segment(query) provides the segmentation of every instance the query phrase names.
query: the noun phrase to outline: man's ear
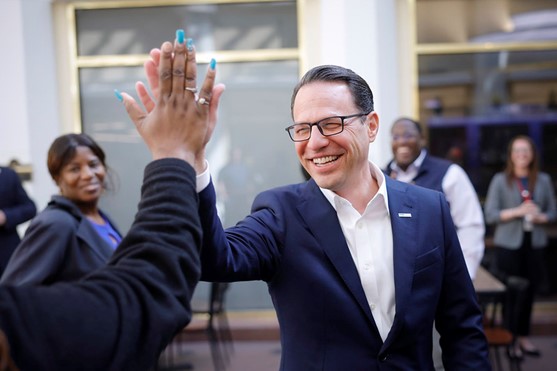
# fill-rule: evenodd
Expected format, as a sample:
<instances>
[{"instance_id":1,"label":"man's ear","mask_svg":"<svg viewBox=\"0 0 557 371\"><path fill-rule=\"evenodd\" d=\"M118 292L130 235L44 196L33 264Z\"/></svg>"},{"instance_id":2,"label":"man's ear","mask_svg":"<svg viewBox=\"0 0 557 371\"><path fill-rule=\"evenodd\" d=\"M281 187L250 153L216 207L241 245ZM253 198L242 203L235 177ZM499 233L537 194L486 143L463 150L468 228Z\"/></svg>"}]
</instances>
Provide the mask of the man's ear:
<instances>
[{"instance_id":1,"label":"man's ear","mask_svg":"<svg viewBox=\"0 0 557 371\"><path fill-rule=\"evenodd\" d=\"M374 142L377 136L379 128L379 117L378 115L374 110L367 115L368 125L368 133L369 141L370 143Z\"/></svg>"}]
</instances>

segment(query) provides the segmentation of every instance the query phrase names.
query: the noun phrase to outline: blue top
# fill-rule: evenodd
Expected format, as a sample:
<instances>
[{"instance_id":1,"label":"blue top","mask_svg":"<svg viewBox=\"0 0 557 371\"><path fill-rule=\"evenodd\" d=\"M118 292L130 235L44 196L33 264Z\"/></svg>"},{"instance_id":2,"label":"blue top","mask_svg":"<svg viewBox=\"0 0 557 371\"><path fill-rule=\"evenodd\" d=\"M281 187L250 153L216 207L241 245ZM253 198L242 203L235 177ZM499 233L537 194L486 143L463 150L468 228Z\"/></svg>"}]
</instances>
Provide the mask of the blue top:
<instances>
[{"instance_id":1,"label":"blue top","mask_svg":"<svg viewBox=\"0 0 557 371\"><path fill-rule=\"evenodd\" d=\"M104 224L99 224L89 219L88 219L94 227L98 234L105 240L106 240L115 250L123 238L120 235L105 217L103 215Z\"/></svg>"}]
</instances>

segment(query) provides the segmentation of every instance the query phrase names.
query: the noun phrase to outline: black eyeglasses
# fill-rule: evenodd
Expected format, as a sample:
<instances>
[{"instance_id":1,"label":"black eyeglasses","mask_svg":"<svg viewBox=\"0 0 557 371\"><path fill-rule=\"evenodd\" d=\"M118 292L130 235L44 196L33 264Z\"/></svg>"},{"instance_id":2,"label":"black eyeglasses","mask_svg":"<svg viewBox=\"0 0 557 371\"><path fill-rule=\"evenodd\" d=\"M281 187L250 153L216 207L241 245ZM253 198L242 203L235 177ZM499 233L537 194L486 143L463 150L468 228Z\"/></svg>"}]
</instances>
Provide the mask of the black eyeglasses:
<instances>
[{"instance_id":1,"label":"black eyeglasses","mask_svg":"<svg viewBox=\"0 0 557 371\"><path fill-rule=\"evenodd\" d=\"M288 132L288 133L292 141L297 142L305 141L310 139L313 126L317 126L320 133L324 136L331 136L339 134L344 131L344 126L350 124L345 122L346 119L367 116L369 112L367 113L361 113L345 116L336 116L325 118L315 123L302 123L294 124L284 129Z\"/></svg>"}]
</instances>

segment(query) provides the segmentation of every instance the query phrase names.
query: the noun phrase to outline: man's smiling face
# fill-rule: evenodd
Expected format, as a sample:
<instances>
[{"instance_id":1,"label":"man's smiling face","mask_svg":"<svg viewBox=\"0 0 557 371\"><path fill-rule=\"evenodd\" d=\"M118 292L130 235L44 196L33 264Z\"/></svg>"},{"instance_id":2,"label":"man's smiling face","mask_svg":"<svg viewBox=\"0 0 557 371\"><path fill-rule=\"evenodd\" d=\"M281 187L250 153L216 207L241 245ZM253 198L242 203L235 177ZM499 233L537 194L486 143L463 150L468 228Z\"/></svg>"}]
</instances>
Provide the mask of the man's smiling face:
<instances>
[{"instance_id":1,"label":"man's smiling face","mask_svg":"<svg viewBox=\"0 0 557 371\"><path fill-rule=\"evenodd\" d=\"M295 143L297 155L302 165L320 187L328 189L340 195L355 188L364 173L369 175L369 166L368 162L369 144L375 140L378 127L378 119L376 113L372 112L366 116L351 118L345 120L344 130L340 133L332 136L323 136L315 125L312 129L310 140ZM361 113L359 108L355 105L353 97L347 85L342 82L327 82L317 81L305 85L298 91L293 108L294 123L314 123L331 116L346 116Z\"/></svg>"},{"instance_id":2,"label":"man's smiling face","mask_svg":"<svg viewBox=\"0 0 557 371\"><path fill-rule=\"evenodd\" d=\"M394 160L399 167L404 170L417 159L420 154L421 150L424 145L424 141L420 133L416 127L416 124L406 119L401 119L394 123L391 130L391 143Z\"/></svg>"}]
</instances>

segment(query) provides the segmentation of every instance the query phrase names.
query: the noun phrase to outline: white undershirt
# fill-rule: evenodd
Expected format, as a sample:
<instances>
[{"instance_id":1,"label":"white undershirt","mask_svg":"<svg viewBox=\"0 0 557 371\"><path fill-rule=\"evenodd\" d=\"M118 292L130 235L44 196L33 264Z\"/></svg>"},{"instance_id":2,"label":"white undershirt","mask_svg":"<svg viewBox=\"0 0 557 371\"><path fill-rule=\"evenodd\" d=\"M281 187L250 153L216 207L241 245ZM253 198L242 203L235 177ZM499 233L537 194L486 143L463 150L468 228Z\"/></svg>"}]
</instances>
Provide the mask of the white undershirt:
<instances>
[{"instance_id":1,"label":"white undershirt","mask_svg":"<svg viewBox=\"0 0 557 371\"><path fill-rule=\"evenodd\" d=\"M384 342L392 326L395 314L395 292L393 262L393 243L391 223L389 215L388 200L384 174L376 165L370 162L370 171L378 183L379 189L377 193L368 204L362 215L345 199L329 190L320 188L322 192L335 209L350 252L360 277L361 283L374 319Z\"/></svg>"},{"instance_id":2,"label":"white undershirt","mask_svg":"<svg viewBox=\"0 0 557 371\"><path fill-rule=\"evenodd\" d=\"M391 165L391 169L395 171L397 181L398 180L407 183L411 183L418 174L419 168L422 164L424 160L426 155L426 151L422 150L420 154L413 163L408 166L406 170L404 170L397 165L394 160Z\"/></svg>"}]
</instances>

